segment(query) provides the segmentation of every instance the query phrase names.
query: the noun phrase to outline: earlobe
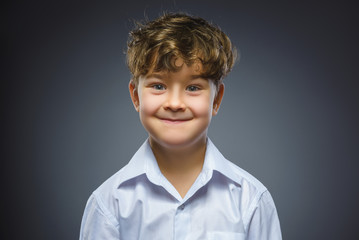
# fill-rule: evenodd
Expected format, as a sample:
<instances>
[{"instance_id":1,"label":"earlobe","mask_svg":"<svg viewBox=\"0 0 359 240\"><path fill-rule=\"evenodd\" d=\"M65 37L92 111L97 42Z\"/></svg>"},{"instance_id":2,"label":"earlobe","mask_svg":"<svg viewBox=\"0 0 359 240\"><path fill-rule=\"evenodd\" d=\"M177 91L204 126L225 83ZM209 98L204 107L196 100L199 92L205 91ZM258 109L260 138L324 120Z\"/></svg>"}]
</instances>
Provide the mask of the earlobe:
<instances>
[{"instance_id":1,"label":"earlobe","mask_svg":"<svg viewBox=\"0 0 359 240\"><path fill-rule=\"evenodd\" d=\"M136 111L138 112L139 110L139 100L138 93L136 85L133 81L132 79L129 83L129 90L131 98L132 101Z\"/></svg>"},{"instance_id":2,"label":"earlobe","mask_svg":"<svg viewBox=\"0 0 359 240\"><path fill-rule=\"evenodd\" d=\"M214 100L213 105L213 109L212 114L213 116L217 115L217 114L219 110L219 108L221 104L222 98L223 100L224 90L224 85L225 84L221 83L218 88L217 93Z\"/></svg>"},{"instance_id":3,"label":"earlobe","mask_svg":"<svg viewBox=\"0 0 359 240\"><path fill-rule=\"evenodd\" d=\"M212 115L215 116L218 112L218 105L216 104L214 104L213 109Z\"/></svg>"}]
</instances>

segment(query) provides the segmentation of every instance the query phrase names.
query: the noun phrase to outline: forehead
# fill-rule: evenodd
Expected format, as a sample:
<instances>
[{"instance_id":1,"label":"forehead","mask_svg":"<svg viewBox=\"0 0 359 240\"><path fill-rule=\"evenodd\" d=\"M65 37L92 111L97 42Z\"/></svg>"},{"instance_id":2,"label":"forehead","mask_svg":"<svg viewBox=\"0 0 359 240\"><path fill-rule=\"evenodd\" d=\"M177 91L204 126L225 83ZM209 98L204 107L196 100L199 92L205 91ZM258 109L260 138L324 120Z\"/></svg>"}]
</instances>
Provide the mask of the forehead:
<instances>
[{"instance_id":1,"label":"forehead","mask_svg":"<svg viewBox=\"0 0 359 240\"><path fill-rule=\"evenodd\" d=\"M194 79L203 78L202 65L199 63L195 63L191 65L190 66L185 63L184 63L182 59L176 59L175 61L174 59L174 64L177 68L177 70L173 71L166 69L159 71L150 71L144 76L142 76L146 79L151 78L157 78L165 80L168 79Z\"/></svg>"}]
</instances>

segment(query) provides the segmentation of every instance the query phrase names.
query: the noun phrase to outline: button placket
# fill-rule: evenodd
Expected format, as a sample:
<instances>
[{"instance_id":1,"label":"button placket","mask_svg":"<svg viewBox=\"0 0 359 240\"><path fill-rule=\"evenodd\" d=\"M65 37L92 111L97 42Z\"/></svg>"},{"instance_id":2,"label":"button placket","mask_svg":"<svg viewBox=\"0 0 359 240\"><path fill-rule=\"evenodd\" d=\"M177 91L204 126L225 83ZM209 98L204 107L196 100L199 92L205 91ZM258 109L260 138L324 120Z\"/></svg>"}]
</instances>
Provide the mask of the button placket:
<instances>
[{"instance_id":1,"label":"button placket","mask_svg":"<svg viewBox=\"0 0 359 240\"><path fill-rule=\"evenodd\" d=\"M187 237L190 231L190 216L189 212L184 209L186 209L186 205L184 204L180 204L182 205L177 205L177 210L175 216L174 230L175 236L175 240L180 240L187 239Z\"/></svg>"}]
</instances>

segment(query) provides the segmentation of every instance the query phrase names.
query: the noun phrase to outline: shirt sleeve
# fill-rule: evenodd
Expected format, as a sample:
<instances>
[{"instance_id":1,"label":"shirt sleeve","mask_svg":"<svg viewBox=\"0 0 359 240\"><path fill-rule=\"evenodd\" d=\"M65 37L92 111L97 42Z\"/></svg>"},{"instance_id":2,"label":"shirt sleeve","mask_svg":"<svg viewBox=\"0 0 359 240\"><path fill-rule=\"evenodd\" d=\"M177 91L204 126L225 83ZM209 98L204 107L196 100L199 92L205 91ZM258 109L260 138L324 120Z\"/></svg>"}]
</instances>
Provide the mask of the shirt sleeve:
<instances>
[{"instance_id":1,"label":"shirt sleeve","mask_svg":"<svg viewBox=\"0 0 359 240\"><path fill-rule=\"evenodd\" d=\"M92 194L87 202L86 206L82 220L80 234L80 240L119 240L120 231L118 222L115 218L107 209L102 202L96 195Z\"/></svg>"},{"instance_id":2,"label":"shirt sleeve","mask_svg":"<svg viewBox=\"0 0 359 240\"><path fill-rule=\"evenodd\" d=\"M247 230L247 240L281 240L282 236L280 226L280 224L276 208L273 200L269 192L265 191L259 200L257 205L254 210L249 223Z\"/></svg>"}]
</instances>

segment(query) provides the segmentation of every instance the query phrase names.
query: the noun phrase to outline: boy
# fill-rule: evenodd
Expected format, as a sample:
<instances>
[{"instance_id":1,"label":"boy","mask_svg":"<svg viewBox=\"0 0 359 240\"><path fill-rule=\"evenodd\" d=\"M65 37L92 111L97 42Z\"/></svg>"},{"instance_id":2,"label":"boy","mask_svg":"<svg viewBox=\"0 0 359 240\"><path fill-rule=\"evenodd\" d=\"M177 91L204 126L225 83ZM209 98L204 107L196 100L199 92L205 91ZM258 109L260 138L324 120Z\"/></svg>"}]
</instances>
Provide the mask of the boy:
<instances>
[{"instance_id":1,"label":"boy","mask_svg":"<svg viewBox=\"0 0 359 240\"><path fill-rule=\"evenodd\" d=\"M235 56L235 52L228 37L218 28L201 19L184 14L166 14L161 17L138 27L130 34L127 56L129 68L133 76L129 84L129 90L133 104L149 137L132 158L128 164L104 183L93 193L88 201L82 221L80 239L112 239L133 240L137 239L156 240L190 240L209 239L232 240L248 239L252 240L265 239L277 240L281 238L280 226L275 206L270 194L262 184L248 173L226 160L207 137L207 131L212 117L217 114L224 92L223 79L233 66Z\"/></svg>"}]
</instances>

